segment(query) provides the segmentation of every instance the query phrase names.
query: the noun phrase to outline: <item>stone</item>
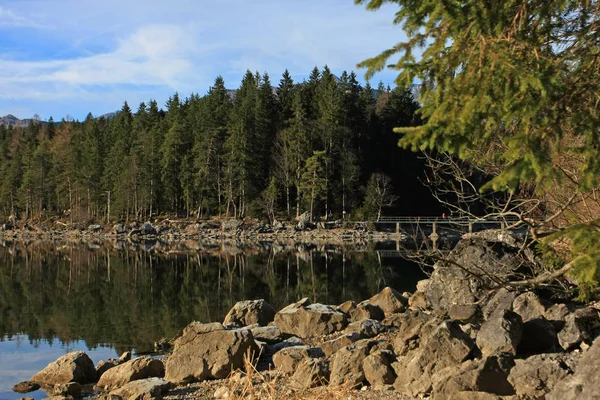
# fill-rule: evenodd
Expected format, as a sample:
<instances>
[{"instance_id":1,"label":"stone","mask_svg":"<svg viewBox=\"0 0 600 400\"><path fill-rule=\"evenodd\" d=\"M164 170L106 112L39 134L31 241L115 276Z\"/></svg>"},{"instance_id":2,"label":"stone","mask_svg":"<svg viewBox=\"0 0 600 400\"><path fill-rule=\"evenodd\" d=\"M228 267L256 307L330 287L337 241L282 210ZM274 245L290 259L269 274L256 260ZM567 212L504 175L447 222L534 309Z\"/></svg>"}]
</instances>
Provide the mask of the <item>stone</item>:
<instances>
[{"instance_id":1,"label":"stone","mask_svg":"<svg viewBox=\"0 0 600 400\"><path fill-rule=\"evenodd\" d=\"M396 374L394 370L391 366L393 362L395 362L396 358L393 352L388 350L384 350L382 351L375 351L368 355L363 361L363 369L365 378L371 386L386 385L390 385L394 383L396 379Z\"/></svg>"},{"instance_id":2,"label":"stone","mask_svg":"<svg viewBox=\"0 0 600 400\"><path fill-rule=\"evenodd\" d=\"M255 340L261 341L270 344L274 344L284 341L282 333L277 326L272 325L263 327L259 326L253 326L249 328Z\"/></svg>"},{"instance_id":3,"label":"stone","mask_svg":"<svg viewBox=\"0 0 600 400\"><path fill-rule=\"evenodd\" d=\"M598 311L593 308L589 307L587 308L579 309L565 317L565 324L563 328L558 334L558 340L561 346L566 352L578 346L582 343L591 344L596 337L600 334L600 320L598 316Z\"/></svg>"},{"instance_id":4,"label":"stone","mask_svg":"<svg viewBox=\"0 0 600 400\"><path fill-rule=\"evenodd\" d=\"M221 379L226 378L233 370L244 368L244 357L248 356L250 360L258 356L259 350L250 330L246 329L225 330L221 324L204 324L193 322L184 329L182 336L175 340L173 352L167 361L166 366L165 379L171 382L179 384L205 380L210 378Z\"/></svg>"},{"instance_id":5,"label":"stone","mask_svg":"<svg viewBox=\"0 0 600 400\"><path fill-rule=\"evenodd\" d=\"M429 279L425 279L417 282L416 287L416 291L419 292L425 292L429 284L430 280Z\"/></svg>"},{"instance_id":6,"label":"stone","mask_svg":"<svg viewBox=\"0 0 600 400\"><path fill-rule=\"evenodd\" d=\"M517 349L518 353L523 355L545 353L553 352L559 349L559 345L555 328L555 325L543 317L529 320L523 324L523 328L522 337Z\"/></svg>"},{"instance_id":7,"label":"stone","mask_svg":"<svg viewBox=\"0 0 600 400\"><path fill-rule=\"evenodd\" d=\"M370 347L368 343L362 341L343 348L336 352L332 358L331 365L330 385L335 386L339 386L343 385L349 388L354 388L362 386L366 381L363 366L364 359L369 355Z\"/></svg>"},{"instance_id":8,"label":"stone","mask_svg":"<svg viewBox=\"0 0 600 400\"><path fill-rule=\"evenodd\" d=\"M123 362L117 359L111 359L107 360L103 360L99 361L96 367L97 378L99 379L106 371L123 363Z\"/></svg>"},{"instance_id":9,"label":"stone","mask_svg":"<svg viewBox=\"0 0 600 400\"><path fill-rule=\"evenodd\" d=\"M58 384L53 387L53 391L54 395L62 396L81 397L82 391L82 387L80 383L74 382L70 382L63 384Z\"/></svg>"},{"instance_id":10,"label":"stone","mask_svg":"<svg viewBox=\"0 0 600 400\"><path fill-rule=\"evenodd\" d=\"M376 336L384 332L385 328L379 321L370 319L366 319L361 321L350 323L346 328L344 332L347 334L357 333L360 339L371 338Z\"/></svg>"},{"instance_id":11,"label":"stone","mask_svg":"<svg viewBox=\"0 0 600 400\"><path fill-rule=\"evenodd\" d=\"M394 387L400 393L407 396L416 396L430 393L432 389L432 378L444 368L453 367L466 361L475 347L474 341L460 329L457 321L447 320L438 325L434 329L417 349L412 350L392 364L397 376Z\"/></svg>"},{"instance_id":12,"label":"stone","mask_svg":"<svg viewBox=\"0 0 600 400\"><path fill-rule=\"evenodd\" d=\"M229 388L225 386L223 386L219 388L214 392L213 397L216 399L229 399L231 396Z\"/></svg>"},{"instance_id":13,"label":"stone","mask_svg":"<svg viewBox=\"0 0 600 400\"><path fill-rule=\"evenodd\" d=\"M587 400L600 399L600 337L593 342L591 346L583 355L577 364L574 374L558 382L550 392L546 396L546 400L563 400L568 399Z\"/></svg>"},{"instance_id":14,"label":"stone","mask_svg":"<svg viewBox=\"0 0 600 400\"><path fill-rule=\"evenodd\" d=\"M36 383L28 381L24 381L14 385L12 389L14 392L21 393L28 393L40 389L40 385Z\"/></svg>"},{"instance_id":15,"label":"stone","mask_svg":"<svg viewBox=\"0 0 600 400\"><path fill-rule=\"evenodd\" d=\"M142 379L130 382L118 389L112 391L108 395L130 400L141 400L161 398L161 396L165 393L172 387L171 383L161 378L154 377L150 378Z\"/></svg>"},{"instance_id":16,"label":"stone","mask_svg":"<svg viewBox=\"0 0 600 400\"><path fill-rule=\"evenodd\" d=\"M141 233L144 235L148 235L148 236L152 235L156 235L157 233L156 229L148 222L144 224L141 229Z\"/></svg>"},{"instance_id":17,"label":"stone","mask_svg":"<svg viewBox=\"0 0 600 400\"><path fill-rule=\"evenodd\" d=\"M509 371L515 364L512 355L504 353L480 359L467 361L461 365L457 366L451 366L438 373L433 379L433 390L432 397L436 399L443 398L452 399L456 394L469 391L474 392L484 392L496 395L503 396L513 395L515 393L514 389L508 380Z\"/></svg>"},{"instance_id":18,"label":"stone","mask_svg":"<svg viewBox=\"0 0 600 400\"><path fill-rule=\"evenodd\" d=\"M222 221L221 225L221 229L224 231L235 231L242 226L243 222L243 221L236 219L228 219L230 220L226 220Z\"/></svg>"},{"instance_id":19,"label":"stone","mask_svg":"<svg viewBox=\"0 0 600 400\"><path fill-rule=\"evenodd\" d=\"M369 304L377 306L382 310L385 316L387 316L396 313L404 312L408 305L408 299L404 297L398 292L390 287L386 287L379 293L369 299L368 302Z\"/></svg>"},{"instance_id":20,"label":"stone","mask_svg":"<svg viewBox=\"0 0 600 400\"><path fill-rule=\"evenodd\" d=\"M488 288L510 280L518 273L526 269L534 255L529 251L523 251L515 238L508 234L502 236L487 234L472 234L469 238L459 241L445 259L435 263L425 293L435 312L443 315L447 314L451 306L456 305L475 304L486 297Z\"/></svg>"},{"instance_id":21,"label":"stone","mask_svg":"<svg viewBox=\"0 0 600 400\"><path fill-rule=\"evenodd\" d=\"M143 356L126 362L110 369L101 376L96 386L102 390L110 390L121 387L130 382L137 380L154 377L163 377L165 373L165 368L162 361L147 356Z\"/></svg>"},{"instance_id":22,"label":"stone","mask_svg":"<svg viewBox=\"0 0 600 400\"><path fill-rule=\"evenodd\" d=\"M509 382L512 384L518 396L526 398L542 398L553 389L556 384L567 376L572 374L577 363L578 358L570 354L540 354L531 356L526 359L519 359L515 361L515 365L512 369L508 377Z\"/></svg>"},{"instance_id":23,"label":"stone","mask_svg":"<svg viewBox=\"0 0 600 400\"><path fill-rule=\"evenodd\" d=\"M273 351L275 352L279 351L284 348L296 346L300 346L304 345L304 344L303 340L297 337L293 336L284 340L273 345Z\"/></svg>"},{"instance_id":24,"label":"stone","mask_svg":"<svg viewBox=\"0 0 600 400\"><path fill-rule=\"evenodd\" d=\"M237 326L249 326L255 324L262 326L266 326L269 322L273 321L275 314L275 309L263 299L255 300L241 301L236 303L226 316L222 325L231 324Z\"/></svg>"},{"instance_id":25,"label":"stone","mask_svg":"<svg viewBox=\"0 0 600 400\"><path fill-rule=\"evenodd\" d=\"M102 230L104 228L100 225L94 224L90 225L89 225L87 229L92 232L98 232Z\"/></svg>"},{"instance_id":26,"label":"stone","mask_svg":"<svg viewBox=\"0 0 600 400\"><path fill-rule=\"evenodd\" d=\"M530 320L537 319L544 316L547 307L539 297L535 293L531 292L526 292L516 297L513 303L513 311L521 316L523 323L525 323Z\"/></svg>"},{"instance_id":27,"label":"stone","mask_svg":"<svg viewBox=\"0 0 600 400\"><path fill-rule=\"evenodd\" d=\"M372 304L367 301L363 301L354 308L349 311L350 319L353 322L361 321L367 319L371 319L380 321L384 319L385 316L383 310L377 305Z\"/></svg>"},{"instance_id":28,"label":"stone","mask_svg":"<svg viewBox=\"0 0 600 400\"><path fill-rule=\"evenodd\" d=\"M516 355L518 346L521 340L523 329L521 317L517 314L511 311L507 311L502 314L496 314L482 324L476 338L477 345L484 356L491 355L498 353L505 352Z\"/></svg>"},{"instance_id":29,"label":"stone","mask_svg":"<svg viewBox=\"0 0 600 400\"><path fill-rule=\"evenodd\" d=\"M33 376L29 381L42 385L54 385L63 383L76 382L82 384L95 382L96 378L96 370L92 361L87 354L81 351L75 351L67 354L61 357Z\"/></svg>"},{"instance_id":30,"label":"stone","mask_svg":"<svg viewBox=\"0 0 600 400\"><path fill-rule=\"evenodd\" d=\"M420 291L416 291L408 300L409 308L413 310L427 310L431 306L425 294L426 293L424 293Z\"/></svg>"},{"instance_id":31,"label":"stone","mask_svg":"<svg viewBox=\"0 0 600 400\"><path fill-rule=\"evenodd\" d=\"M309 299L304 299L299 302L289 305L275 314L275 325L278 326L283 333L294 335L304 338L327 335L342 330L347 324L347 318L345 314L336 310L329 306L321 304L310 304Z\"/></svg>"},{"instance_id":32,"label":"stone","mask_svg":"<svg viewBox=\"0 0 600 400\"><path fill-rule=\"evenodd\" d=\"M448 315L450 319L457 320L463 322L470 322L476 320L478 316L479 312L479 307L474 304L455 304L449 307Z\"/></svg>"},{"instance_id":33,"label":"stone","mask_svg":"<svg viewBox=\"0 0 600 400\"><path fill-rule=\"evenodd\" d=\"M483 304L482 311L483 317L486 321L495 314L502 314L508 311L513 311L513 303L517 295L514 291L510 291L505 288L501 288L494 293L488 301Z\"/></svg>"},{"instance_id":34,"label":"stone","mask_svg":"<svg viewBox=\"0 0 600 400\"><path fill-rule=\"evenodd\" d=\"M326 356L329 357L334 354L342 348L346 347L351 345L360 339L360 335L356 333L347 334L331 340L327 341L322 344L322 348Z\"/></svg>"},{"instance_id":35,"label":"stone","mask_svg":"<svg viewBox=\"0 0 600 400\"><path fill-rule=\"evenodd\" d=\"M323 360L311 358L304 361L306 362L301 363L296 371L290 379L290 386L297 390L303 390L325 385L329 382L330 373L329 362L328 360Z\"/></svg>"},{"instance_id":36,"label":"stone","mask_svg":"<svg viewBox=\"0 0 600 400\"><path fill-rule=\"evenodd\" d=\"M397 355L405 354L409 350L418 346L419 343L427 338L429 332L437 327L437 321L432 315L419 311L409 310L402 314L397 314L392 322L387 319L383 321L384 324L391 322L391 326L397 327L397 333L394 342L394 349Z\"/></svg>"},{"instance_id":37,"label":"stone","mask_svg":"<svg viewBox=\"0 0 600 400\"><path fill-rule=\"evenodd\" d=\"M545 318L554 324L556 331L558 332L564 328L565 322L565 318L573 311L570 307L563 303L557 303L549 307L544 314Z\"/></svg>"},{"instance_id":38,"label":"stone","mask_svg":"<svg viewBox=\"0 0 600 400\"><path fill-rule=\"evenodd\" d=\"M273 355L273 363L276 369L284 373L289 374L294 373L300 364L310 358L318 358L324 356L323 351L319 348L311 348L307 346L296 346L284 348Z\"/></svg>"}]
</instances>

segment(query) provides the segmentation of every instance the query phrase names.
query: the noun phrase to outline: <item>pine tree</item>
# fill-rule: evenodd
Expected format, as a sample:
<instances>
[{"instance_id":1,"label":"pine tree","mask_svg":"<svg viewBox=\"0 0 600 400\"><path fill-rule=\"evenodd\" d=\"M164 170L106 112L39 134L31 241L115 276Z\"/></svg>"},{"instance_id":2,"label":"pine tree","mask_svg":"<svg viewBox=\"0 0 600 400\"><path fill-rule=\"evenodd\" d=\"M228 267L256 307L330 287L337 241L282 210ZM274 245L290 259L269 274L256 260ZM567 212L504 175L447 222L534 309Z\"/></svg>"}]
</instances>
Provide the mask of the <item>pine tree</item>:
<instances>
[{"instance_id":1,"label":"pine tree","mask_svg":"<svg viewBox=\"0 0 600 400\"><path fill-rule=\"evenodd\" d=\"M310 221L313 222L314 209L315 201L317 201L326 195L327 186L326 169L325 171L326 159L326 151L315 151L311 157L306 160L306 164L300 182L300 189L310 197Z\"/></svg>"}]
</instances>

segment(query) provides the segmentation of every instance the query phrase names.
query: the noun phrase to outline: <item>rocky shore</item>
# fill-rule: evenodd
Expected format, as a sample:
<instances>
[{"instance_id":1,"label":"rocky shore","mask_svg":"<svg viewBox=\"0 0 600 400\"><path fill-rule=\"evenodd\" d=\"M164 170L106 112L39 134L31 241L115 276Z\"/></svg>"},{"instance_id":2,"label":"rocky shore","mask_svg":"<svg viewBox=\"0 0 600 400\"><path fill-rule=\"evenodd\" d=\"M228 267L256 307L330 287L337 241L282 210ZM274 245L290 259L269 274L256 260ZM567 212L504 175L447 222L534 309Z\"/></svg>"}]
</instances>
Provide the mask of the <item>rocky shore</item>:
<instances>
[{"instance_id":1,"label":"rocky shore","mask_svg":"<svg viewBox=\"0 0 600 400\"><path fill-rule=\"evenodd\" d=\"M164 353L159 357L142 356L132 359L130 353L95 365L84 352L74 352L63 356L14 389L23 392L42 387L52 398L147 399L411 399L415 398L480 400L509 399L587 400L600 398L600 308L597 303L581 304L550 299L545 291L515 290L503 284L533 261L531 254L520 251L520 245L515 239L487 233L462 239L446 260L437 263L429 279L420 282L415 293L400 293L388 287L366 301L331 305L312 303L306 297L277 311L264 300L238 301L222 322L206 323L192 322L172 341L158 341L156 347Z\"/></svg>"}]
</instances>

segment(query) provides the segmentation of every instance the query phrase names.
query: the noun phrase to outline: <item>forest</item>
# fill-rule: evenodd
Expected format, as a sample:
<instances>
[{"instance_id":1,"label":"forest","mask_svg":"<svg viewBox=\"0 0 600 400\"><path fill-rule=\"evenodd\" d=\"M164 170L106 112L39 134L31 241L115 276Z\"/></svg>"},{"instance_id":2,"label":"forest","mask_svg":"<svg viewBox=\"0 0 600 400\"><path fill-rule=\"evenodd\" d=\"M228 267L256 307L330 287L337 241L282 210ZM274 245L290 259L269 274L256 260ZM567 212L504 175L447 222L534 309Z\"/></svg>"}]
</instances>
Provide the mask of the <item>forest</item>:
<instances>
[{"instance_id":1,"label":"forest","mask_svg":"<svg viewBox=\"0 0 600 400\"><path fill-rule=\"evenodd\" d=\"M287 70L274 86L268 74L246 72L237 90L229 90L220 76L205 95L192 94L183 100L177 93L170 97L163 110L155 100L140 104L134 112L126 102L113 118L94 118L90 112L85 121L33 122L26 128L0 127L0 219L15 216L25 220L68 219L72 222L146 220L161 214L199 219L216 216L241 218L246 217L291 219L308 210L315 219L369 219L389 207L417 212L427 191L420 183L418 175L424 164L418 156L397 146L398 137L392 128L420 125L417 103L410 91L379 84L377 88L360 84L355 74L345 72L337 78L327 66L321 69L315 67L305 81L295 83Z\"/></svg>"}]
</instances>

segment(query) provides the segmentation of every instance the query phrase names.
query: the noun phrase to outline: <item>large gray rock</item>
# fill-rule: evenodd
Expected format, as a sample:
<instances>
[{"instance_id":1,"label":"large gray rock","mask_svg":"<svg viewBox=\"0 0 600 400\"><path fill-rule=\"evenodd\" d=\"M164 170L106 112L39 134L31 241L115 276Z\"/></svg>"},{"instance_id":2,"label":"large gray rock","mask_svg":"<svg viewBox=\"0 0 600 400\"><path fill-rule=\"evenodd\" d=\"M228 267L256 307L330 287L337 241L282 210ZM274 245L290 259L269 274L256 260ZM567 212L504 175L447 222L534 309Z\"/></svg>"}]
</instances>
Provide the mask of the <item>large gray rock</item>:
<instances>
[{"instance_id":1,"label":"large gray rock","mask_svg":"<svg viewBox=\"0 0 600 400\"><path fill-rule=\"evenodd\" d=\"M387 316L395 313L399 313L405 311L408 305L408 299L403 296L399 292L389 287L385 287L381 292L374 296L370 298L367 302L372 305L378 306L383 312Z\"/></svg>"},{"instance_id":2,"label":"large gray rock","mask_svg":"<svg viewBox=\"0 0 600 400\"><path fill-rule=\"evenodd\" d=\"M221 324L204 324L193 322L185 328L182 335L175 341L172 355L167 360L165 378L169 381L177 384L204 380L209 378L222 379L228 376L234 370L244 368L244 357L248 356L250 361L258 356L259 349L249 329L225 330Z\"/></svg>"},{"instance_id":3,"label":"large gray rock","mask_svg":"<svg viewBox=\"0 0 600 400\"><path fill-rule=\"evenodd\" d=\"M359 335L360 339L372 338L384 332L385 328L379 321L370 319L366 319L361 321L350 323L346 328L344 333L349 334L355 333Z\"/></svg>"},{"instance_id":4,"label":"large gray rock","mask_svg":"<svg viewBox=\"0 0 600 400\"><path fill-rule=\"evenodd\" d=\"M275 325L278 326L283 333L294 335L304 338L327 335L343 329L347 324L347 318L345 314L336 310L329 306L321 304L312 304L305 298L296 303L290 305L279 311L275 316Z\"/></svg>"},{"instance_id":5,"label":"large gray rock","mask_svg":"<svg viewBox=\"0 0 600 400\"><path fill-rule=\"evenodd\" d=\"M316 358L324 356L324 354L320 348L311 348L307 346L294 346L282 349L273 355L273 363L276 369L287 374L292 374L296 371L300 364L311 358Z\"/></svg>"},{"instance_id":6,"label":"large gray rock","mask_svg":"<svg viewBox=\"0 0 600 400\"><path fill-rule=\"evenodd\" d=\"M594 341L591 347L587 350L578 363L574 374L557 383L552 390L546 397L547 400L564 400L568 399L587 400L595 400L600 399L600 337Z\"/></svg>"},{"instance_id":7,"label":"large gray rock","mask_svg":"<svg viewBox=\"0 0 600 400\"><path fill-rule=\"evenodd\" d=\"M363 362L369 354L370 348L369 342L361 341L354 344L338 350L332 358L331 367L330 385L337 386L343 385L350 388L355 388L362 385L366 380L363 368Z\"/></svg>"},{"instance_id":8,"label":"large gray rock","mask_svg":"<svg viewBox=\"0 0 600 400\"><path fill-rule=\"evenodd\" d=\"M50 385L63 384L71 382L76 382L82 384L95 382L96 378L96 370L92 360L83 351L77 351L66 354L50 364L41 371L33 375L30 381L41 385Z\"/></svg>"},{"instance_id":9,"label":"large gray rock","mask_svg":"<svg viewBox=\"0 0 600 400\"><path fill-rule=\"evenodd\" d=\"M397 355L405 354L407 351L418 347L419 343L426 340L431 332L437 328L439 322L432 315L419 311L409 310L402 314L397 314L392 317L388 317L383 323L397 328L396 337L394 341L394 349Z\"/></svg>"},{"instance_id":10,"label":"large gray rock","mask_svg":"<svg viewBox=\"0 0 600 400\"><path fill-rule=\"evenodd\" d=\"M526 398L543 398L560 381L569 375L573 373L579 357L569 354L541 354L532 356L526 359L519 359L515 361L515 365L510 372L508 379L513 386L517 395Z\"/></svg>"},{"instance_id":11,"label":"large gray rock","mask_svg":"<svg viewBox=\"0 0 600 400\"><path fill-rule=\"evenodd\" d=\"M507 311L512 311L513 304L515 299L517 295L514 291L510 291L505 288L501 288L495 292L487 302L484 302L484 305L482 309L483 318L487 320L495 314L502 314Z\"/></svg>"},{"instance_id":12,"label":"large gray rock","mask_svg":"<svg viewBox=\"0 0 600 400\"><path fill-rule=\"evenodd\" d=\"M505 352L516 355L518 346L522 337L523 326L521 318L517 313L507 311L502 314L494 314L490 319L483 323L477 335L476 339L477 345L484 356L491 355L498 353Z\"/></svg>"},{"instance_id":13,"label":"large gray rock","mask_svg":"<svg viewBox=\"0 0 600 400\"><path fill-rule=\"evenodd\" d=\"M349 346L358 341L360 338L359 334L355 333L347 334L331 340L327 341L322 344L322 348L326 356L329 357L334 354L342 348Z\"/></svg>"},{"instance_id":14,"label":"large gray rock","mask_svg":"<svg viewBox=\"0 0 600 400\"><path fill-rule=\"evenodd\" d=\"M516 297L513 303L513 311L521 316L523 322L525 323L528 321L544 317L547 307L547 303L540 298L539 296L532 292L525 292Z\"/></svg>"},{"instance_id":15,"label":"large gray rock","mask_svg":"<svg viewBox=\"0 0 600 400\"><path fill-rule=\"evenodd\" d=\"M304 361L306 362L301 363L296 371L290 379L290 386L297 390L303 390L325 385L329 382L330 373L329 362L328 360L323 360L311 358Z\"/></svg>"},{"instance_id":16,"label":"large gray rock","mask_svg":"<svg viewBox=\"0 0 600 400\"><path fill-rule=\"evenodd\" d=\"M453 305L462 305L475 304L486 296L487 288L496 286L500 283L512 279L516 271L524 267L528 260L523 254L528 254L528 251L522 252L515 239L507 234L502 239L492 235L473 235L469 238L461 240L450 253L446 260L438 261L434 266L434 270L429 280L425 293L434 310L442 314L447 314Z\"/></svg>"},{"instance_id":17,"label":"large gray rock","mask_svg":"<svg viewBox=\"0 0 600 400\"><path fill-rule=\"evenodd\" d=\"M578 346L582 343L591 344L596 337L600 334L600 320L598 316L598 311L593 308L589 307L587 308L579 309L565 317L565 323L563 328L558 334L558 339L561 346L564 350L570 350Z\"/></svg>"},{"instance_id":18,"label":"large gray rock","mask_svg":"<svg viewBox=\"0 0 600 400\"><path fill-rule=\"evenodd\" d=\"M349 310L350 320L353 322L361 321L365 319L372 319L380 321L384 319L385 315L382 309L377 305L369 303L369 301L363 301L354 308Z\"/></svg>"},{"instance_id":19,"label":"large gray rock","mask_svg":"<svg viewBox=\"0 0 600 400\"><path fill-rule=\"evenodd\" d=\"M412 350L392 364L397 376L394 386L397 391L408 396L416 396L430 393L432 389L432 379L437 373L445 368L458 365L467 360L475 346L473 340L460 329L458 322L447 320L437 326L435 330L424 339L419 348Z\"/></svg>"},{"instance_id":20,"label":"large gray rock","mask_svg":"<svg viewBox=\"0 0 600 400\"><path fill-rule=\"evenodd\" d=\"M371 386L376 386L389 385L394 383L396 378L396 374L394 370L391 366L393 362L395 362L396 358L393 352L388 350L384 350L380 351L374 351L363 360L363 369L365 378Z\"/></svg>"},{"instance_id":21,"label":"large gray rock","mask_svg":"<svg viewBox=\"0 0 600 400\"><path fill-rule=\"evenodd\" d=\"M155 399L159 398L171 388L172 384L164 379L153 377L155 378L150 378L133 381L126 384L121 388L111 391L108 396L130 400Z\"/></svg>"},{"instance_id":22,"label":"large gray rock","mask_svg":"<svg viewBox=\"0 0 600 400\"><path fill-rule=\"evenodd\" d=\"M226 316L224 320L223 325L248 326L256 324L261 326L265 326L274 319L275 309L263 299L259 300L255 300L241 301L236 303Z\"/></svg>"},{"instance_id":23,"label":"large gray rock","mask_svg":"<svg viewBox=\"0 0 600 400\"><path fill-rule=\"evenodd\" d=\"M153 359L148 356L144 356L129 361L114 367L105 372L100 378L96 386L102 390L110 390L121 387L130 382L137 380L155 377L163 377L165 373L164 365L161 360Z\"/></svg>"}]
</instances>

